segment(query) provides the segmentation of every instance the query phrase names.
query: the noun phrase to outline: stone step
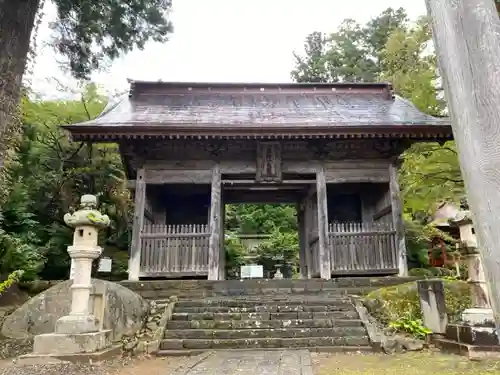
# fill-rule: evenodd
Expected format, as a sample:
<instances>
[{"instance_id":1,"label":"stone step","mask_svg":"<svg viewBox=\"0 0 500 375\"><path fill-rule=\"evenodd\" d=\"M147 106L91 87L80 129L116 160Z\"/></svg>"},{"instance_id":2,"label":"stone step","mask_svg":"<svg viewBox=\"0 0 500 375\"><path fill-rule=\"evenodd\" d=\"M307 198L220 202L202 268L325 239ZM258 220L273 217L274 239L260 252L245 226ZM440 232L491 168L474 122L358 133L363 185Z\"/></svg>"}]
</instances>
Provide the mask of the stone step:
<instances>
[{"instance_id":1,"label":"stone step","mask_svg":"<svg viewBox=\"0 0 500 375\"><path fill-rule=\"evenodd\" d=\"M433 341L435 346L444 352L456 354L464 356L472 360L478 360L490 358L500 358L500 345L473 345L442 338L438 338Z\"/></svg>"},{"instance_id":2,"label":"stone step","mask_svg":"<svg viewBox=\"0 0 500 375\"><path fill-rule=\"evenodd\" d=\"M167 329L177 330L178 329L257 329L280 328L294 327L299 328L318 328L341 327L356 327L363 326L362 320L357 319L291 319L287 320L191 320L187 321L177 320L167 322Z\"/></svg>"},{"instance_id":3,"label":"stone step","mask_svg":"<svg viewBox=\"0 0 500 375\"><path fill-rule=\"evenodd\" d=\"M176 305L174 309L174 313L204 313L208 312L219 313L260 313L267 312L271 313L278 312L322 312L345 311L350 311L355 310L354 306L350 303L341 303L330 305L292 305L270 304L256 305L244 307L214 306L208 305L209 306L184 307Z\"/></svg>"},{"instance_id":4,"label":"stone step","mask_svg":"<svg viewBox=\"0 0 500 375\"><path fill-rule=\"evenodd\" d=\"M303 349L308 350L311 352L342 353L357 352L373 352L373 348L367 344L363 346L328 346L310 347L296 348L299 349ZM206 352L208 349L183 349L179 350L159 350L156 354L156 356L178 356L182 357L193 356L199 355ZM241 352L250 351L279 351L283 350L283 347L279 347L273 348L265 347L267 348L252 348L248 349L242 348L231 349L231 351ZM210 351L226 351L227 347L222 349L210 349Z\"/></svg>"},{"instance_id":5,"label":"stone step","mask_svg":"<svg viewBox=\"0 0 500 375\"><path fill-rule=\"evenodd\" d=\"M360 336L356 337L315 337L293 338L256 338L234 339L207 339L203 340L197 339L162 339L159 350L206 349L204 350L219 349L241 349L264 348L298 348L343 346L354 347L358 346L363 347L369 346L369 340L367 336Z\"/></svg>"},{"instance_id":6,"label":"stone step","mask_svg":"<svg viewBox=\"0 0 500 375\"><path fill-rule=\"evenodd\" d=\"M301 338L324 337L337 338L346 336L351 337L366 336L366 331L364 327L341 327L319 328L297 328L258 329L226 329L228 330L218 329L214 330L206 329L165 330L164 339L192 339L205 340L212 339L219 340L242 339L256 339L267 338L271 339L278 338Z\"/></svg>"},{"instance_id":7,"label":"stone step","mask_svg":"<svg viewBox=\"0 0 500 375\"><path fill-rule=\"evenodd\" d=\"M271 296L283 294L285 293L282 289L270 290L251 289L238 292L225 291L219 292L207 290L178 290L158 289L156 290L137 290L138 294L144 298L150 300L166 299L175 296L180 300L184 300L221 297L262 296ZM340 297L350 295L363 295L375 290L379 287L343 287L339 288L305 292L302 290L290 290L286 292L286 294L299 297L300 296L317 296L321 297L325 295L335 297Z\"/></svg>"},{"instance_id":8,"label":"stone step","mask_svg":"<svg viewBox=\"0 0 500 375\"><path fill-rule=\"evenodd\" d=\"M347 306L351 305L351 300L344 298L295 298L285 297L279 298L262 298L256 299L248 298L237 299L239 298L229 299L217 299L189 300L179 301L175 304L177 308L206 307L232 307L247 308L256 306L269 305L274 306L278 305L287 306L300 306L304 305L313 306ZM167 302L159 300L157 304L164 304Z\"/></svg>"},{"instance_id":9,"label":"stone step","mask_svg":"<svg viewBox=\"0 0 500 375\"><path fill-rule=\"evenodd\" d=\"M216 313L212 312L198 313L184 313L174 312L172 315L172 321L211 320L220 320L224 321L231 320L256 320L260 321L273 320L291 320L298 319L302 320L313 319L359 319L358 313L354 310L347 311L332 311L310 312L289 312L271 313L267 312L259 313L246 313L236 312Z\"/></svg>"}]
</instances>

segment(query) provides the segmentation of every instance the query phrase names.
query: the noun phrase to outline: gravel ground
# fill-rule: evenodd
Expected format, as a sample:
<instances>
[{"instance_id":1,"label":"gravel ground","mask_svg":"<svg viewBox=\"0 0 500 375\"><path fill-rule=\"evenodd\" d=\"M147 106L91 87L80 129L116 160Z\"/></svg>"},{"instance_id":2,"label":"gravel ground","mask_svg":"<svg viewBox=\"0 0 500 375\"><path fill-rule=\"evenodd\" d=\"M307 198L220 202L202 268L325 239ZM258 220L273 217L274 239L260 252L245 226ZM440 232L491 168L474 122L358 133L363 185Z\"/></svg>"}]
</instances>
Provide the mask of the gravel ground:
<instances>
[{"instance_id":1,"label":"gravel ground","mask_svg":"<svg viewBox=\"0 0 500 375\"><path fill-rule=\"evenodd\" d=\"M121 358L110 361L106 361L95 364L79 364L65 363L49 364L43 361L26 366L22 366L15 364L10 360L0 361L0 375L100 375L168 375L181 366L186 363L187 359L182 357L160 358L126 358Z\"/></svg>"},{"instance_id":2,"label":"gravel ground","mask_svg":"<svg viewBox=\"0 0 500 375\"><path fill-rule=\"evenodd\" d=\"M490 360L486 361L470 361L463 357L452 355L447 355L433 351L426 351L422 352L411 352L403 354L388 355L382 354L313 354L314 375L485 375L500 374L500 361Z\"/></svg>"}]
</instances>

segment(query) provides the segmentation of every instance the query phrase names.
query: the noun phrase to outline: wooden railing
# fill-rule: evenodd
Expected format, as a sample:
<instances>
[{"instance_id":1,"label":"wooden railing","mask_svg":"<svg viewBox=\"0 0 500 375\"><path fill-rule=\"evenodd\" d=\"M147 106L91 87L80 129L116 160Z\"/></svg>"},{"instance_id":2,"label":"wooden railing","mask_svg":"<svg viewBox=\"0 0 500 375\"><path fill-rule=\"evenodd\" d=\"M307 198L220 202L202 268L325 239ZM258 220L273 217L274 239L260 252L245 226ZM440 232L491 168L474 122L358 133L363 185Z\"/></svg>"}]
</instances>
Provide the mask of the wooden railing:
<instances>
[{"instance_id":1,"label":"wooden railing","mask_svg":"<svg viewBox=\"0 0 500 375\"><path fill-rule=\"evenodd\" d=\"M332 274L367 273L388 273L397 272L397 252L395 234L396 233L391 224L373 223L333 223L329 225L329 237L331 257Z\"/></svg>"},{"instance_id":2,"label":"wooden railing","mask_svg":"<svg viewBox=\"0 0 500 375\"><path fill-rule=\"evenodd\" d=\"M141 277L169 276L184 276L207 275L208 269L209 229L208 225L144 225L141 235Z\"/></svg>"}]
</instances>

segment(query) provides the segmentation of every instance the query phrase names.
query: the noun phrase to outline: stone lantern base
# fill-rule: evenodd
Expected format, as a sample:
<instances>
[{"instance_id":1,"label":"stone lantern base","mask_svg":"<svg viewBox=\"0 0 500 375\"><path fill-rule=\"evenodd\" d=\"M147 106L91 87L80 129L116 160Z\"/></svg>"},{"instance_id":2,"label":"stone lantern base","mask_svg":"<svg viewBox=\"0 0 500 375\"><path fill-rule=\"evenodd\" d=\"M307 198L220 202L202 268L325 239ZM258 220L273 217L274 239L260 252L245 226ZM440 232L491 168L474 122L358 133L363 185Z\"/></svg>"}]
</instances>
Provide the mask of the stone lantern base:
<instances>
[{"instance_id":1,"label":"stone lantern base","mask_svg":"<svg viewBox=\"0 0 500 375\"><path fill-rule=\"evenodd\" d=\"M99 352L111 347L111 330L94 332L69 334L65 333L51 333L38 335L34 337L33 352L34 355L63 355L85 353L92 353Z\"/></svg>"},{"instance_id":2,"label":"stone lantern base","mask_svg":"<svg viewBox=\"0 0 500 375\"><path fill-rule=\"evenodd\" d=\"M494 326L494 316L492 308L470 308L463 311L461 317L463 322L469 325L476 326Z\"/></svg>"}]
</instances>

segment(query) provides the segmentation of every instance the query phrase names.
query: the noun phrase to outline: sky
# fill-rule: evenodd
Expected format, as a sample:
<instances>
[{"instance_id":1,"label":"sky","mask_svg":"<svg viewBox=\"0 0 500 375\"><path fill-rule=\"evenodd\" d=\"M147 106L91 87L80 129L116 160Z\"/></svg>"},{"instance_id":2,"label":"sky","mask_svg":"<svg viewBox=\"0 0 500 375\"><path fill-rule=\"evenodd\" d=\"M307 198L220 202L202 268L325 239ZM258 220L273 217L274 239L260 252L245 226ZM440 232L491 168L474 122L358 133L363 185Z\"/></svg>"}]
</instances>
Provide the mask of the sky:
<instances>
[{"instance_id":1,"label":"sky","mask_svg":"<svg viewBox=\"0 0 500 375\"><path fill-rule=\"evenodd\" d=\"M92 80L101 85L110 93L122 92L128 89L127 79L202 82L291 82L290 73L294 65L293 52L302 52L305 36L314 31L333 32L344 18L351 18L363 23L376 16L388 7L404 7L412 20L426 13L425 0L249 0L173 0L171 19L174 26L174 32L166 44L150 43L142 50L134 51L114 62L107 71L94 74ZM76 82L59 68L53 51L50 45L51 33L48 25L55 15L55 8L47 1L44 19L37 35L37 57L32 66L32 72L28 77L34 90L45 97L67 96L68 91L58 91L58 82L67 88L76 89Z\"/></svg>"}]
</instances>

